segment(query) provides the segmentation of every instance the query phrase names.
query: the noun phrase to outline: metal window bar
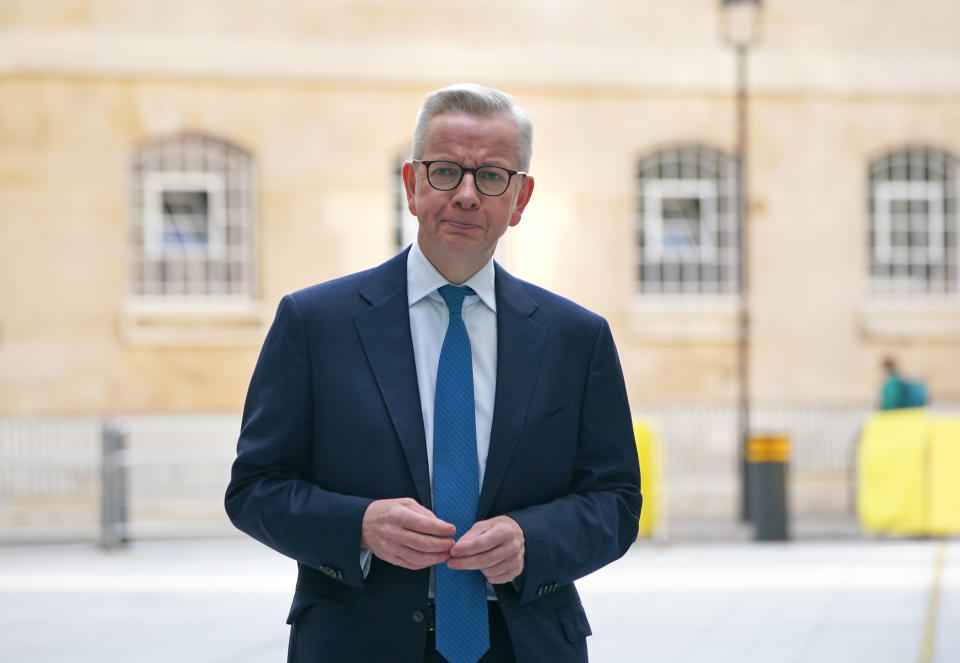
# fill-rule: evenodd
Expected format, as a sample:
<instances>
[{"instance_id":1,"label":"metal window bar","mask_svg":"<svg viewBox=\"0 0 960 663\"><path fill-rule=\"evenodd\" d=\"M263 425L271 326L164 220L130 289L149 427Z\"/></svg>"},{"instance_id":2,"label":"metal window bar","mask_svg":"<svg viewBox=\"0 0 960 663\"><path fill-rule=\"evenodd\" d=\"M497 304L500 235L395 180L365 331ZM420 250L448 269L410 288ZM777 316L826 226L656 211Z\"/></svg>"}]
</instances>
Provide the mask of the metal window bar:
<instances>
[{"instance_id":1,"label":"metal window bar","mask_svg":"<svg viewBox=\"0 0 960 663\"><path fill-rule=\"evenodd\" d=\"M733 160L719 151L704 146L675 146L658 151L641 160L637 173L637 221L636 244L637 287L640 294L687 297L694 296L729 296L739 292L737 272L738 238L735 170ZM691 230L689 238L695 245L681 254L665 249L663 207L682 195L689 200L689 204L679 204L670 215L672 228ZM700 209L697 218L678 219L687 210Z\"/></svg>"},{"instance_id":2,"label":"metal window bar","mask_svg":"<svg viewBox=\"0 0 960 663\"><path fill-rule=\"evenodd\" d=\"M190 134L166 138L143 145L135 152L130 171L129 241L130 245L130 294L135 299L154 302L177 301L185 297L196 300L237 298L247 301L256 297L255 279L256 201L252 158L241 149L211 137ZM145 227L157 198L145 184L148 180L162 184L163 178L201 177L205 175L216 178L222 185L211 191L213 204L204 220L195 220L190 227L205 228L209 235L195 246L162 245L149 250L150 235ZM168 230L176 219L168 218L165 222ZM173 190L183 190L181 185L175 185ZM199 251L206 247L206 256Z\"/></svg>"},{"instance_id":3,"label":"metal window bar","mask_svg":"<svg viewBox=\"0 0 960 663\"><path fill-rule=\"evenodd\" d=\"M958 227L960 223L957 207L957 201L960 173L956 158L941 150L922 146L913 146L887 153L873 160L869 169L868 203L869 219L868 242L870 256L869 285L871 295L877 299L920 299L955 298L960 292L960 279L958 275Z\"/></svg>"}]
</instances>

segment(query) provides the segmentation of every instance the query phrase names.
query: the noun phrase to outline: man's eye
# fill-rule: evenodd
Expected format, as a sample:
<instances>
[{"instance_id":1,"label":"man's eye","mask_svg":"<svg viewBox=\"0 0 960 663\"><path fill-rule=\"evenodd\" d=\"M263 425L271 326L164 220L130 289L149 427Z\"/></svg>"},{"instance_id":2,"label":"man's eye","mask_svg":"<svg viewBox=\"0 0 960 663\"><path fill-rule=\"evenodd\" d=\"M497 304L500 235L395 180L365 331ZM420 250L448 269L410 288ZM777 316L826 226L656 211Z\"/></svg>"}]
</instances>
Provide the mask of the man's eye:
<instances>
[{"instance_id":1,"label":"man's eye","mask_svg":"<svg viewBox=\"0 0 960 663\"><path fill-rule=\"evenodd\" d=\"M498 170L490 169L484 169L480 171L480 176L486 181L492 183L498 183L503 181L506 177L506 173Z\"/></svg>"},{"instance_id":2,"label":"man's eye","mask_svg":"<svg viewBox=\"0 0 960 663\"><path fill-rule=\"evenodd\" d=\"M456 169L452 167L434 167L433 174L438 177L455 177L457 173Z\"/></svg>"}]
</instances>

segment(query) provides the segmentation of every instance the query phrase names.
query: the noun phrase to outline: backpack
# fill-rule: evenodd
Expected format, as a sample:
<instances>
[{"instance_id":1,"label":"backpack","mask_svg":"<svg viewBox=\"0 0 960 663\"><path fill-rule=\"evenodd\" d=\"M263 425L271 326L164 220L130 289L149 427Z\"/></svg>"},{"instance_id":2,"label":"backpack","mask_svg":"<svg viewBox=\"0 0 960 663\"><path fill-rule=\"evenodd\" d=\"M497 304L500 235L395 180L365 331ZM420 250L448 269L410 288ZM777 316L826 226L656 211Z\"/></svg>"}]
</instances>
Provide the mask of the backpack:
<instances>
[{"instance_id":1,"label":"backpack","mask_svg":"<svg viewBox=\"0 0 960 663\"><path fill-rule=\"evenodd\" d=\"M918 381L904 381L901 400L901 407L907 408L922 407L928 404L927 389L925 383Z\"/></svg>"}]
</instances>

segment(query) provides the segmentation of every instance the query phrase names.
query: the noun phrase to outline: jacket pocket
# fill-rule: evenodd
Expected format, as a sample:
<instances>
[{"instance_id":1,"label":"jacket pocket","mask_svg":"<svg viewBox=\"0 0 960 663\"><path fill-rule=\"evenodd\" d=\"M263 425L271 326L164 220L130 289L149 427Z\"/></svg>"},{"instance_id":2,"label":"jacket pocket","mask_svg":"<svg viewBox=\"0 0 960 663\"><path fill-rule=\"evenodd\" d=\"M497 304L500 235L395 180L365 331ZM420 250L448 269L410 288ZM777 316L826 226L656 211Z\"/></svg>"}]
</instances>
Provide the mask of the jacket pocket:
<instances>
[{"instance_id":1,"label":"jacket pocket","mask_svg":"<svg viewBox=\"0 0 960 663\"><path fill-rule=\"evenodd\" d=\"M576 409L568 405L557 410L545 417L526 421L521 431L520 439L534 443L549 441L553 442L565 438L569 438L575 441L577 429Z\"/></svg>"},{"instance_id":2,"label":"jacket pocket","mask_svg":"<svg viewBox=\"0 0 960 663\"><path fill-rule=\"evenodd\" d=\"M568 414L568 411L572 409L570 404L566 404L558 407L556 407L541 416L530 417L525 421L525 426L538 426L543 424L547 424Z\"/></svg>"},{"instance_id":3,"label":"jacket pocket","mask_svg":"<svg viewBox=\"0 0 960 663\"><path fill-rule=\"evenodd\" d=\"M568 641L571 643L576 643L583 640L588 636L592 635L592 631L581 603L579 602L560 607L557 611L557 616L562 626Z\"/></svg>"},{"instance_id":4,"label":"jacket pocket","mask_svg":"<svg viewBox=\"0 0 960 663\"><path fill-rule=\"evenodd\" d=\"M346 609L344 605L326 596L313 592L301 590L296 590L286 622L288 624L292 624L308 609L318 604L322 604L335 607L341 610Z\"/></svg>"}]
</instances>

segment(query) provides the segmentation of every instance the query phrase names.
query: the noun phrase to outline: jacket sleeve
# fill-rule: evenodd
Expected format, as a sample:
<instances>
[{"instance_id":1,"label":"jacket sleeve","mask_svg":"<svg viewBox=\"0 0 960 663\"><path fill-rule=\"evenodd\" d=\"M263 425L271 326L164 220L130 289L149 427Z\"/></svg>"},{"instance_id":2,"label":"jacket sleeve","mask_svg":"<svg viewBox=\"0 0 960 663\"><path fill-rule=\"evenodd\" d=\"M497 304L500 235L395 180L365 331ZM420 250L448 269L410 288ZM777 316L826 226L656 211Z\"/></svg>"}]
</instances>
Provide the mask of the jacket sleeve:
<instances>
[{"instance_id":1,"label":"jacket sleeve","mask_svg":"<svg viewBox=\"0 0 960 663\"><path fill-rule=\"evenodd\" d=\"M519 583L520 601L526 603L594 571L622 556L636 539L641 502L639 467L630 413L621 367L609 328L604 320L598 330L591 355L581 404L575 465L569 493L548 503L523 508L507 513L520 525L525 537L525 567Z\"/></svg>"},{"instance_id":2,"label":"jacket sleeve","mask_svg":"<svg viewBox=\"0 0 960 663\"><path fill-rule=\"evenodd\" d=\"M296 301L289 295L282 299L256 365L245 402L237 452L225 498L226 512L236 527L275 550L319 571L330 578L358 587L363 585L360 562L361 525L364 513L371 500L324 490L310 481L313 464L313 389L309 340Z\"/></svg>"}]
</instances>

